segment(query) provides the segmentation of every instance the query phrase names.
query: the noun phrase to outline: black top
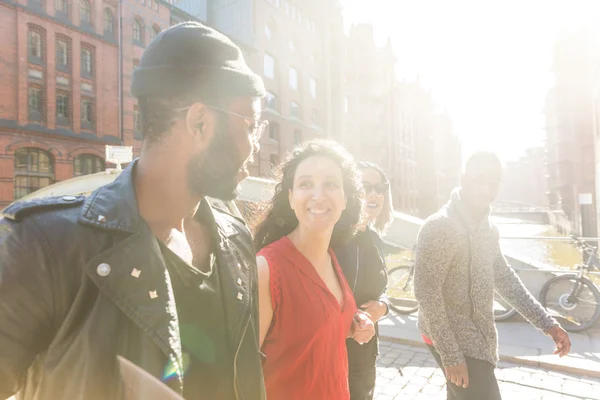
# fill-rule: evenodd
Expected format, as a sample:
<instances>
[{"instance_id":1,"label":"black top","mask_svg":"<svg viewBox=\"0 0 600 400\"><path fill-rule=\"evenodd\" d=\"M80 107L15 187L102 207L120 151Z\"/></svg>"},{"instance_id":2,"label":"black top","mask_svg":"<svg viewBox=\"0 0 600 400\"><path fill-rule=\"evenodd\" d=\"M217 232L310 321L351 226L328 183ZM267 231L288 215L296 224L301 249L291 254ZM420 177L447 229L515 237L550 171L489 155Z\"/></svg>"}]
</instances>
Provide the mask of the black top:
<instances>
[{"instance_id":1,"label":"black top","mask_svg":"<svg viewBox=\"0 0 600 400\"><path fill-rule=\"evenodd\" d=\"M186 400L203 399L235 399L233 384L233 353L228 343L222 295L220 289L218 268L215 257L211 252L208 272L204 272L188 264L165 246L161 245L163 254L171 280L178 314L185 373L184 378L184 396Z\"/></svg>"},{"instance_id":2,"label":"black top","mask_svg":"<svg viewBox=\"0 0 600 400\"><path fill-rule=\"evenodd\" d=\"M336 255L349 285L352 290L358 307L370 300L386 301L384 294L388 279L383 250L383 244L379 235L369 227L363 232L359 231L351 241L345 246L335 249ZM354 371L374 367L378 353L378 331L376 323L376 335L368 344L360 345L353 339L348 339L347 342L350 372Z\"/></svg>"}]
</instances>

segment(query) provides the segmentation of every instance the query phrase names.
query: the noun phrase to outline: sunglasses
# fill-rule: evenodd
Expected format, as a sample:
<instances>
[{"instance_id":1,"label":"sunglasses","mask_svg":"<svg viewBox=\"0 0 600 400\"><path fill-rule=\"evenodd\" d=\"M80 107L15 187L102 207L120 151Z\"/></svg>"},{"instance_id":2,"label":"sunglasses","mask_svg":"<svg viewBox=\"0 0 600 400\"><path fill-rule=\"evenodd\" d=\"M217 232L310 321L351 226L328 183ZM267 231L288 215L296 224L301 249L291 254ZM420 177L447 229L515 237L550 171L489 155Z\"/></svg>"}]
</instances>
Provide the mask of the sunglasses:
<instances>
[{"instance_id":1,"label":"sunglasses","mask_svg":"<svg viewBox=\"0 0 600 400\"><path fill-rule=\"evenodd\" d=\"M260 120L247 117L247 116L236 113L220 108L209 105L204 105L208 108L244 119L248 127L248 134L252 140L257 144L261 138L269 125L269 121L265 120ZM191 106L187 106L189 107L184 107L175 109L174 111L177 112L187 111Z\"/></svg>"},{"instance_id":2,"label":"sunglasses","mask_svg":"<svg viewBox=\"0 0 600 400\"><path fill-rule=\"evenodd\" d=\"M389 188L389 183L387 183L375 184L375 185L368 182L362 182L363 186L367 195L373 190L377 193L377 194L382 195L386 194Z\"/></svg>"}]
</instances>

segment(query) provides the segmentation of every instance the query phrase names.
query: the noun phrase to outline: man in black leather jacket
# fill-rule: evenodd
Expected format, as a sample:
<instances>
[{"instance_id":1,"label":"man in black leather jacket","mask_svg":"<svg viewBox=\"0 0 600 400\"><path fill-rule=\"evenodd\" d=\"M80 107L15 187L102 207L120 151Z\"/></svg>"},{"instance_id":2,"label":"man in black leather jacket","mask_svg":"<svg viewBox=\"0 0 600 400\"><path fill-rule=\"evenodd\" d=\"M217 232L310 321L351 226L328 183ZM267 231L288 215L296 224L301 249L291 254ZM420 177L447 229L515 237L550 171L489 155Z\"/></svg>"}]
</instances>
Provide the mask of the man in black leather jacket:
<instances>
[{"instance_id":1,"label":"man in black leather jacket","mask_svg":"<svg viewBox=\"0 0 600 400\"><path fill-rule=\"evenodd\" d=\"M151 42L133 76L132 93L138 98L144 131L143 153L113 183L101 188L88 197L68 196L17 203L4 210L0 225L0 400L19 392L20 399L153 399L160 395L151 386L123 380L117 356L128 359L188 399L265 399L258 338L257 277L254 251L249 231L241 220L208 205L204 196L233 200L238 179L247 173L246 166L266 125L258 120L260 109L258 99L265 94L262 80L248 68L238 47L220 33L197 23L183 23L163 31Z\"/></svg>"}]
</instances>

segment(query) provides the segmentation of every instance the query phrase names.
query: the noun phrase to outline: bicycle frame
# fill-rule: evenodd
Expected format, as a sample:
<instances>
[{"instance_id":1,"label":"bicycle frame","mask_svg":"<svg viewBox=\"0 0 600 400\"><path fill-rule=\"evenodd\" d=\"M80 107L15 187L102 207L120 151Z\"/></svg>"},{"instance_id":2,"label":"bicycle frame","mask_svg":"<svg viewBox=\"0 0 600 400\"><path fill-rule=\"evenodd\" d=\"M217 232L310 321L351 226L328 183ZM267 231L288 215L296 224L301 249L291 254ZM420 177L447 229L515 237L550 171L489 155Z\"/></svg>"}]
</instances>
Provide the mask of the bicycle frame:
<instances>
[{"instance_id":1,"label":"bicycle frame","mask_svg":"<svg viewBox=\"0 0 600 400\"><path fill-rule=\"evenodd\" d=\"M578 301L578 298L581 293L582 286L582 279L584 276L586 270L590 270L597 266L597 253L595 247L591 247L587 248L584 248L583 251L589 254L586 264L578 266L578 271L576 275L577 282L573 287L569 295L568 299L569 303L574 304Z\"/></svg>"}]
</instances>

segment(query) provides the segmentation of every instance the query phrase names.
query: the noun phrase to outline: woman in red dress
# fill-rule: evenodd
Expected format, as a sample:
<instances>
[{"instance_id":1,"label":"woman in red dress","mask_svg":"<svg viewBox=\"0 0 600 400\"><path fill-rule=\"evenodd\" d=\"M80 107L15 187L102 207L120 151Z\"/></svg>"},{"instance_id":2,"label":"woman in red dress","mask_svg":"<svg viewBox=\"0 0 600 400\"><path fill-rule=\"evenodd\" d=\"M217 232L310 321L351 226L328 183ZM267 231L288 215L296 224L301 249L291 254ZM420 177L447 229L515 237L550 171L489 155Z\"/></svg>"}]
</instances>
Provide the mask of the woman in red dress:
<instances>
[{"instance_id":1,"label":"woman in red dress","mask_svg":"<svg viewBox=\"0 0 600 400\"><path fill-rule=\"evenodd\" d=\"M352 158L344 148L333 142L319 140L309 142L295 151L290 159L282 168L282 178L276 189L265 220L258 226L255 237L255 244L258 249L260 340L264 357L263 367L268 400L349 400L346 337L352 337L359 343L369 342L374 333L373 323L357 309L353 296L331 248L351 237L359 220L362 208L362 195L359 171Z\"/></svg>"}]
</instances>

